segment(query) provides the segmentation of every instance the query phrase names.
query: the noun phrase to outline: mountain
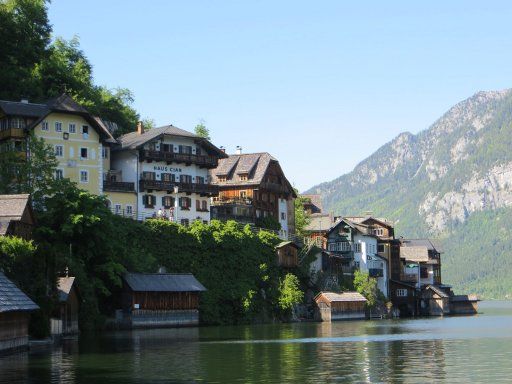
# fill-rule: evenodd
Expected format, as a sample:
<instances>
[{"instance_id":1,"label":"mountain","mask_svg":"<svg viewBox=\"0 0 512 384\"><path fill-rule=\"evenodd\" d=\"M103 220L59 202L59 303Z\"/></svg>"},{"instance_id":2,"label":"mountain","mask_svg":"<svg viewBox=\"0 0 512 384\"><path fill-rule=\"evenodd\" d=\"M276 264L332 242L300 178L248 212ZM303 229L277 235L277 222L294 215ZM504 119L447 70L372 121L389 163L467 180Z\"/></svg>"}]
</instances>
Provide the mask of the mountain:
<instances>
[{"instance_id":1,"label":"mountain","mask_svg":"<svg viewBox=\"0 0 512 384\"><path fill-rule=\"evenodd\" d=\"M440 239L444 249L442 273L444 282L453 284L455 290L480 294L484 298L512 298L512 220L512 90L480 92L454 106L427 129L415 135L408 132L402 133L357 165L353 171L332 181L323 183L310 189L307 193L321 193L325 210L346 216L370 211L377 216L384 216L395 221L397 234L406 237L421 237L428 236Z\"/></svg>"}]
</instances>

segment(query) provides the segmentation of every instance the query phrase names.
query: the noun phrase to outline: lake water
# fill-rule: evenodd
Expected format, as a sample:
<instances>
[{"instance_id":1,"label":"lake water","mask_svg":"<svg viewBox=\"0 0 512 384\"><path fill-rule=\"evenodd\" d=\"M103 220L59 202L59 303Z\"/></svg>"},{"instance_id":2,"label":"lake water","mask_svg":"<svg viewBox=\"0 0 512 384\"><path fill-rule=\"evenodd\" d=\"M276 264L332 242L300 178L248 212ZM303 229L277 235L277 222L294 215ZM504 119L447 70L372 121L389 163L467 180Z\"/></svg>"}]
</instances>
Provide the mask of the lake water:
<instances>
[{"instance_id":1,"label":"lake water","mask_svg":"<svg viewBox=\"0 0 512 384\"><path fill-rule=\"evenodd\" d=\"M512 382L512 302L481 302L478 316L397 320L388 320L248 326L150 330L104 334L100 336L82 336L78 342L68 342L50 352L24 353L0 358L0 383L198 383L272 383L401 382L406 383L427 382L472 383L481 382Z\"/></svg>"}]
</instances>

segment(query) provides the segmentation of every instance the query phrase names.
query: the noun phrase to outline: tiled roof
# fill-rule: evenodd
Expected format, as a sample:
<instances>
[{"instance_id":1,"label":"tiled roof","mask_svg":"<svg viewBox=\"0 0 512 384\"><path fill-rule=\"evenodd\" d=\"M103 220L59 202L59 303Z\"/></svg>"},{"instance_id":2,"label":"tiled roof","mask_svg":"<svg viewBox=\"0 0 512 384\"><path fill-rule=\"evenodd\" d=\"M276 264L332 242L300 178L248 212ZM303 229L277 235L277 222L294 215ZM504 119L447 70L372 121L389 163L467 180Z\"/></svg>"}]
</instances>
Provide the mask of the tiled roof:
<instances>
[{"instance_id":1,"label":"tiled roof","mask_svg":"<svg viewBox=\"0 0 512 384\"><path fill-rule=\"evenodd\" d=\"M40 308L24 293L0 271L0 313L4 312L21 311L32 311Z\"/></svg>"},{"instance_id":2,"label":"tiled roof","mask_svg":"<svg viewBox=\"0 0 512 384\"><path fill-rule=\"evenodd\" d=\"M322 203L322 199L320 194L301 194L303 195L299 195L304 198L309 199L310 203L308 203L312 205L320 212L322 212L323 208Z\"/></svg>"},{"instance_id":3,"label":"tiled roof","mask_svg":"<svg viewBox=\"0 0 512 384\"><path fill-rule=\"evenodd\" d=\"M317 295L317 299L320 295L326 298L330 302L367 302L366 298L358 292L349 291L341 293L329 292L321 292Z\"/></svg>"},{"instance_id":4,"label":"tiled roof","mask_svg":"<svg viewBox=\"0 0 512 384\"><path fill-rule=\"evenodd\" d=\"M124 279L128 285L133 291L142 292L197 292L206 291L206 288L191 274L157 274L127 273L124 277Z\"/></svg>"},{"instance_id":5,"label":"tiled roof","mask_svg":"<svg viewBox=\"0 0 512 384\"><path fill-rule=\"evenodd\" d=\"M3 110L6 115L20 116L39 117L45 116L50 110L46 104L26 103L23 102L5 101L0 100L0 109Z\"/></svg>"},{"instance_id":6,"label":"tiled roof","mask_svg":"<svg viewBox=\"0 0 512 384\"><path fill-rule=\"evenodd\" d=\"M326 232L332 227L334 223L334 219L331 215L327 214L315 214L310 216L310 220L309 224L305 227L305 231L314 232Z\"/></svg>"},{"instance_id":7,"label":"tiled roof","mask_svg":"<svg viewBox=\"0 0 512 384\"><path fill-rule=\"evenodd\" d=\"M58 285L59 301L62 302L66 302L73 286L75 279L75 277L60 277L58 280Z\"/></svg>"},{"instance_id":8,"label":"tiled roof","mask_svg":"<svg viewBox=\"0 0 512 384\"><path fill-rule=\"evenodd\" d=\"M87 110L79 104L73 100L73 98L66 94L63 94L55 98L48 100L46 103L51 110L56 112L75 113L79 113L88 114Z\"/></svg>"},{"instance_id":9,"label":"tiled roof","mask_svg":"<svg viewBox=\"0 0 512 384\"><path fill-rule=\"evenodd\" d=\"M428 262L429 259L428 250L425 246L400 246L400 258L410 261L419 262Z\"/></svg>"},{"instance_id":10,"label":"tiled roof","mask_svg":"<svg viewBox=\"0 0 512 384\"><path fill-rule=\"evenodd\" d=\"M8 217L12 219L21 219L22 216L29 202L30 194L13 194L11 195L0 195L0 217Z\"/></svg>"},{"instance_id":11,"label":"tiled roof","mask_svg":"<svg viewBox=\"0 0 512 384\"><path fill-rule=\"evenodd\" d=\"M440 244L436 241L431 239L401 239L401 246L404 247L424 247L428 249L426 250L436 251L440 253L442 253Z\"/></svg>"}]
</instances>

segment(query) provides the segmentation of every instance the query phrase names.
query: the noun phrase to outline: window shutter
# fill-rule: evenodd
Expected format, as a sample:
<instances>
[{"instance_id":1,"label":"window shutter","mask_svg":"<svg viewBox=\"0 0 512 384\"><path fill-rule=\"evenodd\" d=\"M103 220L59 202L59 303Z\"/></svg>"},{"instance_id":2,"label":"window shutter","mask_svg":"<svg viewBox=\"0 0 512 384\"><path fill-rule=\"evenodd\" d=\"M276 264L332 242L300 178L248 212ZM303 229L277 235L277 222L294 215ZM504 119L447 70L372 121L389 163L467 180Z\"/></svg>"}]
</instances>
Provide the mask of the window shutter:
<instances>
[{"instance_id":1,"label":"window shutter","mask_svg":"<svg viewBox=\"0 0 512 384\"><path fill-rule=\"evenodd\" d=\"M147 206L148 205L147 202L147 197L148 197L147 195L143 195L142 199L143 203L143 205Z\"/></svg>"}]
</instances>

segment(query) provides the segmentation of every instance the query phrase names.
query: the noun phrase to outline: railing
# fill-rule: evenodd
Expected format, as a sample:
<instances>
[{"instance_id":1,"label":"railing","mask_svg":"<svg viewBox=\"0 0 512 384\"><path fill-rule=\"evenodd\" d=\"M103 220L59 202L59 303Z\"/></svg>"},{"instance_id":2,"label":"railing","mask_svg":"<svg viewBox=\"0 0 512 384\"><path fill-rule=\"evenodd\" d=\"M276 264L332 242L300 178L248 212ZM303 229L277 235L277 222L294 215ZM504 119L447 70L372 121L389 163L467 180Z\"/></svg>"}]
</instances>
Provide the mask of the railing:
<instances>
[{"instance_id":1,"label":"railing","mask_svg":"<svg viewBox=\"0 0 512 384\"><path fill-rule=\"evenodd\" d=\"M144 180L140 180L140 189L143 190L151 189L154 190L160 190L173 191L174 187L178 187L179 192L191 193L195 193L207 195L217 195L219 192L219 187L215 185L209 184L186 183L178 182L165 181L151 180L146 180L142 179Z\"/></svg>"},{"instance_id":2,"label":"railing","mask_svg":"<svg viewBox=\"0 0 512 384\"><path fill-rule=\"evenodd\" d=\"M328 250L332 252L343 252L341 253L349 252L353 251L354 248L352 243L350 242L329 242L327 246Z\"/></svg>"},{"instance_id":3,"label":"railing","mask_svg":"<svg viewBox=\"0 0 512 384\"><path fill-rule=\"evenodd\" d=\"M248 198L244 199L240 198L222 198L218 197L220 198L214 198L212 204L212 205L216 206L223 205L246 205L251 206L253 201L252 199Z\"/></svg>"},{"instance_id":4,"label":"railing","mask_svg":"<svg viewBox=\"0 0 512 384\"><path fill-rule=\"evenodd\" d=\"M231 214L217 213L213 211L212 212L211 219L223 221L234 220L238 222L245 223L251 223L253 224L255 220L255 216L239 215Z\"/></svg>"},{"instance_id":5,"label":"railing","mask_svg":"<svg viewBox=\"0 0 512 384\"><path fill-rule=\"evenodd\" d=\"M151 160L171 162L191 164L194 164L208 168L213 168L217 167L218 163L217 157L205 155L201 155L178 153L161 151L151 150L142 150L140 153L141 160Z\"/></svg>"},{"instance_id":6,"label":"railing","mask_svg":"<svg viewBox=\"0 0 512 384\"><path fill-rule=\"evenodd\" d=\"M23 128L6 128L8 129L1 130L0 133L0 139L11 138L23 138L26 136L25 132Z\"/></svg>"},{"instance_id":7,"label":"railing","mask_svg":"<svg viewBox=\"0 0 512 384\"><path fill-rule=\"evenodd\" d=\"M103 190L105 191L118 192L135 192L135 183L131 182L126 182L108 181L104 181L103 184Z\"/></svg>"}]
</instances>

